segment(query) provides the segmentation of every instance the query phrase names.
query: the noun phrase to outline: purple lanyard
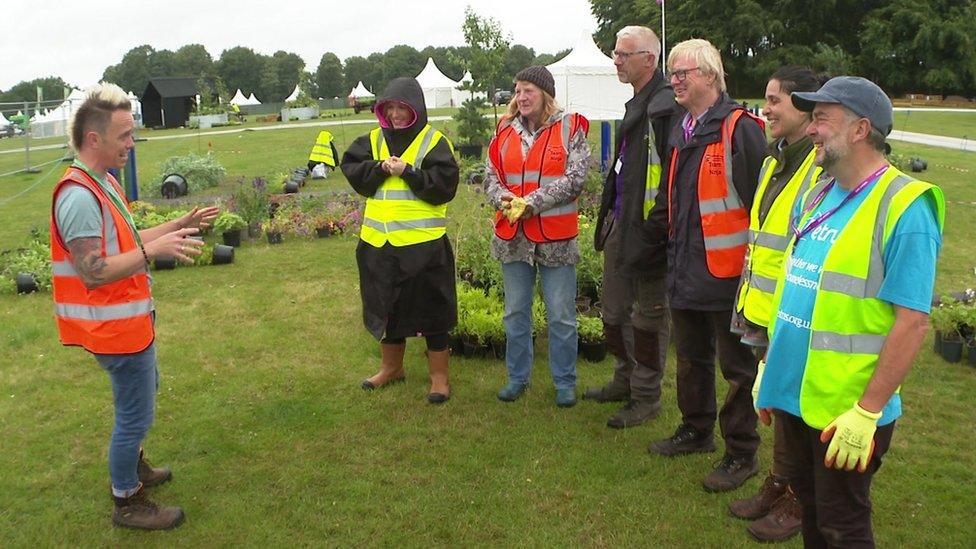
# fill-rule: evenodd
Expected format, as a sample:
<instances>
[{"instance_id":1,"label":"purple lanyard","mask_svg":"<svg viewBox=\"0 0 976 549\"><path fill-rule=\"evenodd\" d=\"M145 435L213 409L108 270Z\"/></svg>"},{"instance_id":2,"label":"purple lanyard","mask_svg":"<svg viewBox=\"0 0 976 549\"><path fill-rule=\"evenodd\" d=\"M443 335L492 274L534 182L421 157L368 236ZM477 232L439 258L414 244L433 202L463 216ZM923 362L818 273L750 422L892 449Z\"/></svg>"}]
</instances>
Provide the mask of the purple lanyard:
<instances>
[{"instance_id":1,"label":"purple lanyard","mask_svg":"<svg viewBox=\"0 0 976 549\"><path fill-rule=\"evenodd\" d=\"M874 172L857 185L841 202L840 204L826 212L821 213L814 218L801 230L798 228L798 224L803 217L817 207L831 189L836 181L835 179L825 186L808 206L804 208L799 217L792 222L792 230L795 237L794 242L798 241L804 236L812 231L822 224L862 191L874 180L884 173L889 166L886 164Z\"/></svg>"}]
</instances>

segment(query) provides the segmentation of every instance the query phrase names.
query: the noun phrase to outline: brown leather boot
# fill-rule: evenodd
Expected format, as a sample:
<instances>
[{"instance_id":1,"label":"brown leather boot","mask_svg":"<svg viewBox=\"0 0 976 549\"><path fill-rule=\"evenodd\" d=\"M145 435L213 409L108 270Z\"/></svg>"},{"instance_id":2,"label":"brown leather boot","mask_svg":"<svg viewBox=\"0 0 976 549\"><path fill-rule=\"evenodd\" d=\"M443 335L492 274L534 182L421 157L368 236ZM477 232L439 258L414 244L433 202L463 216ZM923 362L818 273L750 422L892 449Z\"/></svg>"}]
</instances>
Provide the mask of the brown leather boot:
<instances>
[{"instance_id":1,"label":"brown leather boot","mask_svg":"<svg viewBox=\"0 0 976 549\"><path fill-rule=\"evenodd\" d=\"M427 355L431 382L431 387L428 396L428 402L432 404L441 404L450 399L451 393L449 379L449 362L450 350L442 351L428 351Z\"/></svg>"},{"instance_id":2,"label":"brown leather boot","mask_svg":"<svg viewBox=\"0 0 976 549\"><path fill-rule=\"evenodd\" d=\"M371 377L363 381L361 385L362 389L368 391L391 384L405 381L405 376L403 366L403 360L406 344L381 344L381 362L380 371Z\"/></svg>"},{"instance_id":3,"label":"brown leather boot","mask_svg":"<svg viewBox=\"0 0 976 549\"><path fill-rule=\"evenodd\" d=\"M751 497L732 501L729 506L731 514L736 517L748 520L756 520L768 514L776 502L788 491L788 480L783 477L769 473L758 493Z\"/></svg>"},{"instance_id":4,"label":"brown leather boot","mask_svg":"<svg viewBox=\"0 0 976 549\"><path fill-rule=\"evenodd\" d=\"M778 542L787 540L800 532L802 525L802 508L796 496L788 486L787 491L777 500L772 509L767 515L751 523L747 529L753 535L755 539L761 542Z\"/></svg>"},{"instance_id":5,"label":"brown leather boot","mask_svg":"<svg viewBox=\"0 0 976 549\"><path fill-rule=\"evenodd\" d=\"M145 457L144 450L140 448L139 460L137 465L138 477L145 488L157 486L171 480L172 476L170 469L166 468L154 468Z\"/></svg>"},{"instance_id":6,"label":"brown leather boot","mask_svg":"<svg viewBox=\"0 0 976 549\"><path fill-rule=\"evenodd\" d=\"M149 499L144 488L140 487L138 492L126 498L113 497L115 502L113 514L113 523L117 526L147 530L163 530L175 528L183 522L185 516L181 508L158 505Z\"/></svg>"}]
</instances>

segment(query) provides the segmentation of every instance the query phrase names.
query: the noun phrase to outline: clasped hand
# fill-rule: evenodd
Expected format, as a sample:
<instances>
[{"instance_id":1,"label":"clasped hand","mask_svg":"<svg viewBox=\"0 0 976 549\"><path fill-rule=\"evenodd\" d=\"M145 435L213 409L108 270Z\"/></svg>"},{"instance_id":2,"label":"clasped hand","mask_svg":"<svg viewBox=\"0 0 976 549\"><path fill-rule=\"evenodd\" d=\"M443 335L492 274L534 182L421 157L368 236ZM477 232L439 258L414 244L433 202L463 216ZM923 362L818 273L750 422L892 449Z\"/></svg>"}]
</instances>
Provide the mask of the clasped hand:
<instances>
[{"instance_id":1,"label":"clasped hand","mask_svg":"<svg viewBox=\"0 0 976 549\"><path fill-rule=\"evenodd\" d=\"M391 157L383 161L380 168L386 173L397 177L401 176L408 164L398 157L392 155Z\"/></svg>"}]
</instances>

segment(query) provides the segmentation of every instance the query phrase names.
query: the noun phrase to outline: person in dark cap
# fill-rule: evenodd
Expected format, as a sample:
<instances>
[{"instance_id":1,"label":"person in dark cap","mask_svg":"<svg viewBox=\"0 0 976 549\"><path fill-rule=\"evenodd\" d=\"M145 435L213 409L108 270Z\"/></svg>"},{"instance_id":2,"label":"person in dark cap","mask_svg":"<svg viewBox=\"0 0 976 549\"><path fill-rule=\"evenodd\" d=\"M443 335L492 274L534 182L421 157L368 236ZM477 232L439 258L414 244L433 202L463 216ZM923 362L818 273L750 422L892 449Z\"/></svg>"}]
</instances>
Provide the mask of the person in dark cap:
<instances>
[{"instance_id":1,"label":"person in dark cap","mask_svg":"<svg viewBox=\"0 0 976 549\"><path fill-rule=\"evenodd\" d=\"M459 170L450 140L428 124L422 89L414 78L395 78L374 105L379 126L353 142L342 158L341 169L356 192L367 198L357 252L364 323L367 330L382 343L380 371L362 382L363 390L372 390L405 380L404 365L405 337L425 336L430 379L429 402L437 405L450 399L448 332L457 324L457 314L454 255L446 232L447 203L454 198L459 180Z\"/></svg>"},{"instance_id":2,"label":"person in dark cap","mask_svg":"<svg viewBox=\"0 0 976 549\"><path fill-rule=\"evenodd\" d=\"M556 102L553 76L544 66L530 66L515 75L515 93L490 145L485 188L487 198L497 211L491 248L493 257L501 261L504 279L507 385L497 394L500 401L516 401L528 387L533 362L532 309L537 273L541 279L543 296L547 310L550 369L555 383L557 407L575 406L577 339L576 310L576 265L579 261L577 198L583 190L590 152L586 139L588 121L580 114L564 112Z\"/></svg>"},{"instance_id":3,"label":"person in dark cap","mask_svg":"<svg viewBox=\"0 0 976 549\"><path fill-rule=\"evenodd\" d=\"M898 387L908 374L926 332L945 211L944 195L938 187L914 179L888 163L884 155L886 136L892 131L892 102L875 83L860 77L834 77L815 92L792 92L792 102L798 110L813 113L807 132L816 147L815 161L826 173L795 207L784 269L775 287L765 367L755 378L756 408L766 425L774 414L792 462L788 476L802 507L802 533L806 547L874 547L869 485L891 443L895 422L903 409Z\"/></svg>"}]
</instances>

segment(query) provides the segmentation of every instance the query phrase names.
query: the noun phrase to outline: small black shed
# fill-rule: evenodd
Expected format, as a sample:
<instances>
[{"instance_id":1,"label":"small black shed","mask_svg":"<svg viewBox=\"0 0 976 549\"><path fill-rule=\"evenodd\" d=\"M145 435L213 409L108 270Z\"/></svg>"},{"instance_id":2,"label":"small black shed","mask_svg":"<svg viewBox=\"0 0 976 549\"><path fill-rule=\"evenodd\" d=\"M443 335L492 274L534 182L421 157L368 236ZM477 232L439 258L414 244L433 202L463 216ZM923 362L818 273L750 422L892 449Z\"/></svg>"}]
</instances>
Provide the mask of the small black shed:
<instances>
[{"instance_id":1,"label":"small black shed","mask_svg":"<svg viewBox=\"0 0 976 549\"><path fill-rule=\"evenodd\" d=\"M193 77L158 77L150 79L141 98L143 123L148 128L158 127L173 128L186 125L195 103L195 97L198 93L197 78Z\"/></svg>"}]
</instances>

